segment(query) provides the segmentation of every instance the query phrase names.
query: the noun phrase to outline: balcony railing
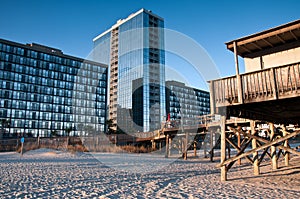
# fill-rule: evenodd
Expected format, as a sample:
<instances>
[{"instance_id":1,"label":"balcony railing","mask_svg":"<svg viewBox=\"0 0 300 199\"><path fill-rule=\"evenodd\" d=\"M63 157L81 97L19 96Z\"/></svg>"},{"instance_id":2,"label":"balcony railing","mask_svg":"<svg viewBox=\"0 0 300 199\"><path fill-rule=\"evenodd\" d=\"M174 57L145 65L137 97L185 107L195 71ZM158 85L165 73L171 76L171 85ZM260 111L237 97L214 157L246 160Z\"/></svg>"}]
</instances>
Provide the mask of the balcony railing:
<instances>
[{"instance_id":1,"label":"balcony railing","mask_svg":"<svg viewBox=\"0 0 300 199\"><path fill-rule=\"evenodd\" d=\"M212 102L215 107L221 107L239 104L255 102L259 102L293 97L300 96L300 63L276 67L252 72L240 75L241 76L233 76L225 78L214 80L210 82L211 88L211 96ZM238 82L238 78L240 78L241 86L242 91L240 92L242 95L239 101Z\"/></svg>"}]
</instances>

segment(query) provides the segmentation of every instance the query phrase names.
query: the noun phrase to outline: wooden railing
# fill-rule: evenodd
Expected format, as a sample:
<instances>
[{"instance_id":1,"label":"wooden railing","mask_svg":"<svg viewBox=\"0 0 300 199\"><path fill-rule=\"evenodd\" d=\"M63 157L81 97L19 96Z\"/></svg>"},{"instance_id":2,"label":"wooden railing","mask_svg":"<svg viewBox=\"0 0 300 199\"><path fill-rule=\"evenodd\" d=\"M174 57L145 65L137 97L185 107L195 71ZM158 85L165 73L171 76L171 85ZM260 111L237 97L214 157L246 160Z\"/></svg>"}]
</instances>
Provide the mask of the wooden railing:
<instances>
[{"instance_id":1,"label":"wooden railing","mask_svg":"<svg viewBox=\"0 0 300 199\"><path fill-rule=\"evenodd\" d=\"M269 100L286 98L291 97L299 96L300 84L300 63L271 68L266 69L243 74L239 76L233 76L216 80L210 81L211 87L211 91L212 101L215 107L220 107L227 106L244 103L256 102L260 102ZM242 101L239 101L238 91L237 78L241 78L241 85L242 91L239 93L243 93L241 97Z\"/></svg>"}]
</instances>

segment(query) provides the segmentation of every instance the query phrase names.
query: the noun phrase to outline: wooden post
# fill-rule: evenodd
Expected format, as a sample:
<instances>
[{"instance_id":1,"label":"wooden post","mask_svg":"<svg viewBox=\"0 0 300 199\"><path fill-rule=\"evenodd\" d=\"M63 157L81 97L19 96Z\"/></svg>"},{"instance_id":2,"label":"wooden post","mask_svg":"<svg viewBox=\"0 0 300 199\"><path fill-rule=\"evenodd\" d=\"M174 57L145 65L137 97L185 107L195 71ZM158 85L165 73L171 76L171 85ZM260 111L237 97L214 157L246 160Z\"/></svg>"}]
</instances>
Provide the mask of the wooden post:
<instances>
[{"instance_id":1,"label":"wooden post","mask_svg":"<svg viewBox=\"0 0 300 199\"><path fill-rule=\"evenodd\" d=\"M272 165L272 167L273 171L274 170L278 169L278 161L276 151L276 147L274 146L269 147L271 148ZM273 123L269 123L271 133L270 138L271 142L274 138L275 134L275 128Z\"/></svg>"},{"instance_id":2,"label":"wooden post","mask_svg":"<svg viewBox=\"0 0 300 199\"><path fill-rule=\"evenodd\" d=\"M166 145L165 158L168 158L169 152L169 136L167 133L166 138Z\"/></svg>"},{"instance_id":3,"label":"wooden post","mask_svg":"<svg viewBox=\"0 0 300 199\"><path fill-rule=\"evenodd\" d=\"M226 148L227 146L228 159L231 158L231 153L230 144L227 143L226 146L227 144Z\"/></svg>"},{"instance_id":4,"label":"wooden post","mask_svg":"<svg viewBox=\"0 0 300 199\"><path fill-rule=\"evenodd\" d=\"M237 133L237 143L240 150L241 147L241 137L240 133ZM238 159L238 165L241 165L241 159Z\"/></svg>"},{"instance_id":5,"label":"wooden post","mask_svg":"<svg viewBox=\"0 0 300 199\"><path fill-rule=\"evenodd\" d=\"M239 68L238 53L237 45L236 41L233 42L234 48L235 63L236 73L236 80L238 91L238 102L242 104L243 102L242 90L242 86L241 77L239 72Z\"/></svg>"},{"instance_id":6,"label":"wooden post","mask_svg":"<svg viewBox=\"0 0 300 199\"><path fill-rule=\"evenodd\" d=\"M156 150L156 144L155 140L151 140L152 144L152 150Z\"/></svg>"},{"instance_id":7,"label":"wooden post","mask_svg":"<svg viewBox=\"0 0 300 199\"><path fill-rule=\"evenodd\" d=\"M204 149L203 150L204 154L204 158L207 158L207 147L205 141L203 139L203 145Z\"/></svg>"},{"instance_id":8,"label":"wooden post","mask_svg":"<svg viewBox=\"0 0 300 199\"><path fill-rule=\"evenodd\" d=\"M258 155L258 151L254 152L253 153L253 161L254 171L254 175L258 175L260 174L259 161ZM255 121L251 120L250 122L251 134L254 135L255 135L256 131L255 130ZM252 149L258 148L257 147L257 141L256 139L252 139Z\"/></svg>"},{"instance_id":9,"label":"wooden post","mask_svg":"<svg viewBox=\"0 0 300 199\"><path fill-rule=\"evenodd\" d=\"M210 161L213 162L214 153L214 149L213 138L214 134L213 131L210 131Z\"/></svg>"},{"instance_id":10,"label":"wooden post","mask_svg":"<svg viewBox=\"0 0 300 199\"><path fill-rule=\"evenodd\" d=\"M221 116L221 124L220 122L221 128L221 159L221 163L225 161L226 159L226 133L225 129L226 125L226 116ZM227 179L227 170L226 165L223 165L221 168L221 181L226 181Z\"/></svg>"},{"instance_id":11,"label":"wooden post","mask_svg":"<svg viewBox=\"0 0 300 199\"><path fill-rule=\"evenodd\" d=\"M195 140L193 144L194 148L194 157L197 157L197 144Z\"/></svg>"},{"instance_id":12,"label":"wooden post","mask_svg":"<svg viewBox=\"0 0 300 199\"><path fill-rule=\"evenodd\" d=\"M264 57L260 56L260 64L261 70L264 69L264 65L263 58Z\"/></svg>"},{"instance_id":13,"label":"wooden post","mask_svg":"<svg viewBox=\"0 0 300 199\"><path fill-rule=\"evenodd\" d=\"M37 139L38 143L38 148L40 148L40 137L39 135Z\"/></svg>"},{"instance_id":14,"label":"wooden post","mask_svg":"<svg viewBox=\"0 0 300 199\"><path fill-rule=\"evenodd\" d=\"M272 90L274 99L278 99L278 95L279 91L277 91L277 83L275 71L275 68L272 67L270 70L271 70L272 74L273 87Z\"/></svg>"},{"instance_id":15,"label":"wooden post","mask_svg":"<svg viewBox=\"0 0 300 199\"><path fill-rule=\"evenodd\" d=\"M210 108L211 114L215 114L215 103L214 88L214 81L210 81ZM206 121L205 122L206 124Z\"/></svg>"},{"instance_id":16,"label":"wooden post","mask_svg":"<svg viewBox=\"0 0 300 199\"><path fill-rule=\"evenodd\" d=\"M284 160L285 158L285 166L289 166L289 162L290 156L289 152L285 151ZM283 137L284 137L288 135L288 133L284 127L283 133ZM288 139L284 141L284 147L289 147L288 143Z\"/></svg>"},{"instance_id":17,"label":"wooden post","mask_svg":"<svg viewBox=\"0 0 300 199\"><path fill-rule=\"evenodd\" d=\"M168 155L170 158L171 154L172 142L172 138L170 136L169 138L169 150L168 148L169 153Z\"/></svg>"},{"instance_id":18,"label":"wooden post","mask_svg":"<svg viewBox=\"0 0 300 199\"><path fill-rule=\"evenodd\" d=\"M187 160L187 156L188 144L188 134L186 131L185 135L184 144L184 160Z\"/></svg>"}]
</instances>

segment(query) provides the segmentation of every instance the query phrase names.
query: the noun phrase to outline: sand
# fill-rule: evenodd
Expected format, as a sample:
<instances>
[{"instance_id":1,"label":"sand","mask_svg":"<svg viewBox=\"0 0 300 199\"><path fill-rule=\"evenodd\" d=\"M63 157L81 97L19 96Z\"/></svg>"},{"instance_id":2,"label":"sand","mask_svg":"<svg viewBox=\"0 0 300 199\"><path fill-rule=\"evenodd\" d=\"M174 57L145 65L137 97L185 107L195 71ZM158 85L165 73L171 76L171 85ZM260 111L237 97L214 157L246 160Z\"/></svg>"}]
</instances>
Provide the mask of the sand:
<instances>
[{"instance_id":1,"label":"sand","mask_svg":"<svg viewBox=\"0 0 300 199\"><path fill-rule=\"evenodd\" d=\"M220 182L220 170L214 166L219 162L211 163L206 159L202 159L196 158L185 161L172 158L168 160L159 156L155 156L136 154L103 154L71 153L46 149L41 149L25 153L22 157L18 154L13 152L7 153L0 153L1 178L0 191L0 198L290 198L300 198L300 158L292 157L289 169L280 165L280 169L272 171L268 160L261 169L263 174L259 176L253 176L252 167L246 164L241 166L232 168L228 174L229 181L225 182Z\"/></svg>"}]
</instances>

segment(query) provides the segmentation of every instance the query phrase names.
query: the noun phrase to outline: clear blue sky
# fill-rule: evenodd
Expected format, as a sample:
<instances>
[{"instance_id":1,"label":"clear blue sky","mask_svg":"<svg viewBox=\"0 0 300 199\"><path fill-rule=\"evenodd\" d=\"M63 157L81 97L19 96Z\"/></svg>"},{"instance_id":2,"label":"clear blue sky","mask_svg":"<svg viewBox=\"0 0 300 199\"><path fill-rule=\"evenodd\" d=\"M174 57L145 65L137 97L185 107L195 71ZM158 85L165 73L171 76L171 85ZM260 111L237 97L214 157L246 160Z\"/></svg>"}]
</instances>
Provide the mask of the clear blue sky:
<instances>
[{"instance_id":1,"label":"clear blue sky","mask_svg":"<svg viewBox=\"0 0 300 199\"><path fill-rule=\"evenodd\" d=\"M34 42L62 49L64 53L85 58L91 50L93 45L92 40L93 38L110 27L120 18L125 18L130 14L142 8L148 9L165 19L165 26L166 28L178 31L190 37L204 47L215 63L219 70L222 77L235 74L233 54L226 49L224 43L228 41L292 21L300 18L300 0L260 0L244 1L240 0L234 1L227 0L221 1L208 0L204 1L200 0L109 0L6 0L0 0L0 38L11 40L22 43L30 43ZM166 61L168 65L179 64L185 64L183 60L173 60L172 56L168 56ZM196 77L191 79L191 85L201 87Z\"/></svg>"}]
</instances>

